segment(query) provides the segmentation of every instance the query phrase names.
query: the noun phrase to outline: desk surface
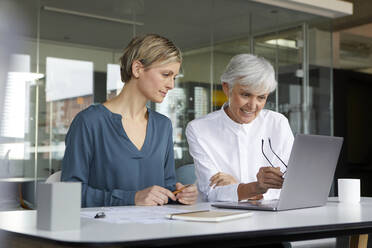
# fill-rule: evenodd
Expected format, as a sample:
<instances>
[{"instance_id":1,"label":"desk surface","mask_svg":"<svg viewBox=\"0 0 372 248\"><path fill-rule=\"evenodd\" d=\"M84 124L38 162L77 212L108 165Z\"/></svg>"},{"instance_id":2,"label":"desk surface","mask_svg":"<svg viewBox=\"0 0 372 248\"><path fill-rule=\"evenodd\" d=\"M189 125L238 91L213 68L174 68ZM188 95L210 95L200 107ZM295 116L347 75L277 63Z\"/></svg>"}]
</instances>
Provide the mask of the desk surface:
<instances>
[{"instance_id":1,"label":"desk surface","mask_svg":"<svg viewBox=\"0 0 372 248\"><path fill-rule=\"evenodd\" d=\"M15 177L11 178L0 178L0 182L4 182L17 183L30 182L34 182L35 180L35 178L31 177ZM37 178L36 180L40 181L41 180L45 180L45 178Z\"/></svg>"},{"instance_id":2,"label":"desk surface","mask_svg":"<svg viewBox=\"0 0 372 248\"><path fill-rule=\"evenodd\" d=\"M351 205L338 203L337 198L330 198L326 206L313 208L276 212L254 211L253 216L247 218L218 223L209 223L178 221L154 224L129 223L119 224L113 224L85 218L81 218L81 229L76 231L68 231L56 232L36 230L36 211L14 211L0 212L0 229L18 234L65 243L98 243L103 244L152 245L155 240L158 244L174 244L211 241L243 239L254 242L261 240L268 242L288 241L315 238L319 238L372 232L372 198L362 198L361 204ZM193 206L172 205L176 208L185 208L191 210L204 209L209 207L210 203L199 203Z\"/></svg>"}]
</instances>

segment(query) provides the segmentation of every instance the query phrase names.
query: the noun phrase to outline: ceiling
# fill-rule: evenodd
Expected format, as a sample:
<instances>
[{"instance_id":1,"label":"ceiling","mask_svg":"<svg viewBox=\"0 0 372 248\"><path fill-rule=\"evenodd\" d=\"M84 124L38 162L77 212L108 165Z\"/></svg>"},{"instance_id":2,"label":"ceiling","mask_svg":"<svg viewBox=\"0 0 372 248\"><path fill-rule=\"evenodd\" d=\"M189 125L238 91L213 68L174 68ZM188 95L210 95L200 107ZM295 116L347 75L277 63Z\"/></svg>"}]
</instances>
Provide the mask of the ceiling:
<instances>
[{"instance_id":1,"label":"ceiling","mask_svg":"<svg viewBox=\"0 0 372 248\"><path fill-rule=\"evenodd\" d=\"M339 36L336 36L334 41L338 41L340 49L337 51L339 60L335 62L335 67L346 69L352 69L368 73L372 73L372 23L351 28L347 29L337 32Z\"/></svg>"},{"instance_id":2,"label":"ceiling","mask_svg":"<svg viewBox=\"0 0 372 248\"><path fill-rule=\"evenodd\" d=\"M184 50L202 47L211 44L212 40L216 43L248 36L251 33L255 33L278 29L298 23L327 20L324 18L261 4L245 0L115 0L30 0L24 1L19 0L27 16L29 25L27 29L22 32L24 36L36 38L39 29L41 39L79 44L112 49L122 49L135 34L150 33L157 33L168 37ZM45 10L43 6L50 7L92 15L142 22L144 26L126 24L93 18ZM40 24L38 29L38 16L40 12Z\"/></svg>"},{"instance_id":3,"label":"ceiling","mask_svg":"<svg viewBox=\"0 0 372 248\"><path fill-rule=\"evenodd\" d=\"M158 33L171 39L185 52L207 47L213 44L216 51L230 53L249 50L249 42L248 37L252 34L281 31L290 25L296 25L306 22L312 24L316 23L318 28L329 30L331 26L335 30L340 33L340 51L339 60L339 68L370 70L372 54L372 5L369 0L353 0L355 14L331 20L316 16L256 3L248 0L106 0L8 0L19 4L23 12L13 19L20 23L27 23L19 29L22 35L36 40L39 31L41 40L48 41L65 42L71 45L81 45L107 49L115 51L122 49L135 34L150 33ZM94 18L68 14L45 10L44 6L70 11L74 11L84 15L92 15L141 22L143 26L115 22ZM0 22L0 26L8 26ZM38 14L40 18L38 26Z\"/></svg>"},{"instance_id":4,"label":"ceiling","mask_svg":"<svg viewBox=\"0 0 372 248\"><path fill-rule=\"evenodd\" d=\"M369 23L372 23L372 4L371 0L342 0L353 3L353 15L346 16L338 18L333 21L333 29L334 31L338 31L351 28ZM372 33L372 30L369 30L370 33Z\"/></svg>"}]
</instances>

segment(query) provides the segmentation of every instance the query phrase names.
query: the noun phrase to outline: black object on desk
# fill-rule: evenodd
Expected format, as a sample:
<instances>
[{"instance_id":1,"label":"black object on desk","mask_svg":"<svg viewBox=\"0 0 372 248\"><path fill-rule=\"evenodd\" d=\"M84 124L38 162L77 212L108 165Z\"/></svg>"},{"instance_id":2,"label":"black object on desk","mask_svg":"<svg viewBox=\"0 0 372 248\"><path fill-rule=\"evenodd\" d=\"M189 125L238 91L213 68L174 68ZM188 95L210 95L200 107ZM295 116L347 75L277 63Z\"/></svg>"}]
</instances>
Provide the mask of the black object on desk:
<instances>
[{"instance_id":1,"label":"black object on desk","mask_svg":"<svg viewBox=\"0 0 372 248\"><path fill-rule=\"evenodd\" d=\"M104 212L99 212L93 217L96 219L101 218L105 218L106 216Z\"/></svg>"}]
</instances>

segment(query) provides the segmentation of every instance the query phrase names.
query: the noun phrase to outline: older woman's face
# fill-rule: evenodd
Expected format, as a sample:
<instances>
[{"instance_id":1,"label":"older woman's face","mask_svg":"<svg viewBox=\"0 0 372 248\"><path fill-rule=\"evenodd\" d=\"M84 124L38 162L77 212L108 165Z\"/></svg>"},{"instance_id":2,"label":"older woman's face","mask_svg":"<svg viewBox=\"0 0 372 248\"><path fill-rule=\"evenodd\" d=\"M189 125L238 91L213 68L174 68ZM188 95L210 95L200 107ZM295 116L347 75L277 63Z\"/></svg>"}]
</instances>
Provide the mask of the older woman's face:
<instances>
[{"instance_id":1,"label":"older woman's face","mask_svg":"<svg viewBox=\"0 0 372 248\"><path fill-rule=\"evenodd\" d=\"M267 98L269 94L256 94L251 92L248 87L237 83L233 87L231 94L229 91L228 84L223 82L223 87L224 93L228 96L229 100L229 107L225 110L228 116L234 121L241 124L246 124L251 122L257 117L259 113L264 107L266 103Z\"/></svg>"}]
</instances>

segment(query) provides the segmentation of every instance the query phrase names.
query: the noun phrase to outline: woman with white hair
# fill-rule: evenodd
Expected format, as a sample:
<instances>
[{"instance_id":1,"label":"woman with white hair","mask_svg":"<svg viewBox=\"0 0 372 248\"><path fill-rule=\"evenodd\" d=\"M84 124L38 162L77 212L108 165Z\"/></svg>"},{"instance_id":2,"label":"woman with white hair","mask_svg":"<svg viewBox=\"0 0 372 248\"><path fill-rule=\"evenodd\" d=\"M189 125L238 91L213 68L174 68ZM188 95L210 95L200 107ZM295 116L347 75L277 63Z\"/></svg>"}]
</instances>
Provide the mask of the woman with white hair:
<instances>
[{"instance_id":1,"label":"woman with white hair","mask_svg":"<svg viewBox=\"0 0 372 248\"><path fill-rule=\"evenodd\" d=\"M274 70L271 64L263 58L248 54L241 54L233 57L221 77L223 91L228 97L228 102L223 105L222 109L190 122L187 127L186 134L190 151L195 163L198 188L205 200L212 201L234 201L250 199L271 199L278 198L294 138L287 119L280 113L264 109L269 94L273 92L277 86Z\"/></svg>"}]
</instances>

